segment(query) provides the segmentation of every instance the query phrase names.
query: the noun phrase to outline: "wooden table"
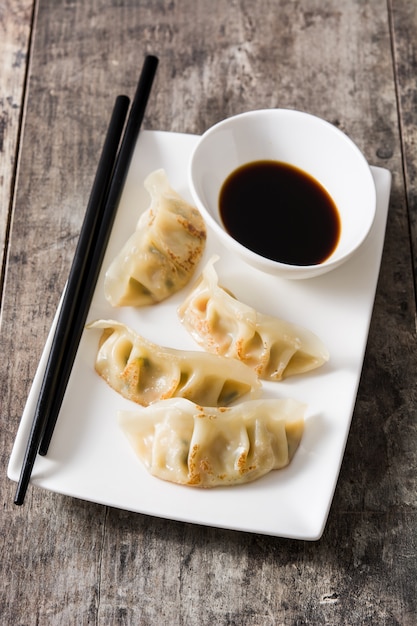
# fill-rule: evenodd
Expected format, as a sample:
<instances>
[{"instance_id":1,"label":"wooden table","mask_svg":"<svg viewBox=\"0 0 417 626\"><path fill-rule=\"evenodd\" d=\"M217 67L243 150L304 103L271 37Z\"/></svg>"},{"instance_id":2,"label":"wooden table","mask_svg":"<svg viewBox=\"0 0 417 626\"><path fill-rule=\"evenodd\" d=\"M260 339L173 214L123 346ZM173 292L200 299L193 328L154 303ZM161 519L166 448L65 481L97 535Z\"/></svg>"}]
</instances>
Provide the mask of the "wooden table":
<instances>
[{"instance_id":1,"label":"wooden table","mask_svg":"<svg viewBox=\"0 0 417 626\"><path fill-rule=\"evenodd\" d=\"M138 0L134 2L110 0L6 0L0 3L0 154L0 234L2 261L1 340L1 544L0 624L270 625L359 624L410 626L416 624L416 379L415 272L417 268L417 46L417 4L411 0L258 0ZM196 526L108 508L30 487L24 507L13 505L15 486L6 476L6 468L30 385L71 263L113 99L118 92L132 94L145 53L157 54L160 64L145 122L145 128L198 134L225 116L251 109L280 106L307 110L339 126L358 144L371 164L390 169L393 179L387 233L368 344L354 416L335 496L323 538L313 543Z\"/></svg>"}]
</instances>

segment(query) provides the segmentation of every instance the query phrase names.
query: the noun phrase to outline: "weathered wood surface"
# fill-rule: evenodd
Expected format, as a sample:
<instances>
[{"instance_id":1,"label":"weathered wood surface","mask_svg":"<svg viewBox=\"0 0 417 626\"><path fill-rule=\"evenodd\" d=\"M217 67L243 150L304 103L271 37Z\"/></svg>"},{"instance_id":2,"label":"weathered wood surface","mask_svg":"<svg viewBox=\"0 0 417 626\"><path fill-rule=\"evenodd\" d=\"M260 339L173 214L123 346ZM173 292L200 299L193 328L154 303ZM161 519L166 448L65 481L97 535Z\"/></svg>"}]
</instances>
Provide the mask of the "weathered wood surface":
<instances>
[{"instance_id":1,"label":"weathered wood surface","mask_svg":"<svg viewBox=\"0 0 417 626\"><path fill-rule=\"evenodd\" d=\"M404 167L405 189L409 213L415 281L417 286L417 173L417 42L417 14L416 3L403 0L399 2L393 2L391 12L394 65L396 84L398 91L399 126L401 138Z\"/></svg>"},{"instance_id":2,"label":"weathered wood surface","mask_svg":"<svg viewBox=\"0 0 417 626\"><path fill-rule=\"evenodd\" d=\"M416 343L413 262L409 223L415 240L416 188L416 5L405 0L345 0L261 0L257 2L230 0L149 0L127 1L39 0L35 16L25 115L14 206L1 329L1 490L0 543L1 547L0 620L1 624L159 624L180 625L377 624L409 626L416 624ZM385 247L362 379L343 465L325 533L319 542L309 543L201 527L119 511L30 488L24 508L13 506L14 486L4 474L30 384L70 266L113 98L119 91L132 94L145 53L158 54L160 65L145 122L146 128L198 133L227 115L254 108L281 106L308 110L340 126L361 147L370 163L391 169L393 184ZM24 9L24 21L15 19L17 2L0 4L1 23L10 27L11 45L27 49L29 1ZM6 188L2 181L2 236L12 203L9 198L18 145L16 125L7 138ZM17 121L24 84L24 73L15 74L8 60L5 70Z\"/></svg>"},{"instance_id":3,"label":"weathered wood surface","mask_svg":"<svg viewBox=\"0 0 417 626\"><path fill-rule=\"evenodd\" d=\"M0 56L1 60L0 81L0 265L1 269L0 278L0 288L2 292L4 275L4 253L7 248L7 242L9 231L16 172L17 161L16 157L19 143L26 73L30 41L33 1L29 0L8 0L0 3Z\"/></svg>"}]
</instances>

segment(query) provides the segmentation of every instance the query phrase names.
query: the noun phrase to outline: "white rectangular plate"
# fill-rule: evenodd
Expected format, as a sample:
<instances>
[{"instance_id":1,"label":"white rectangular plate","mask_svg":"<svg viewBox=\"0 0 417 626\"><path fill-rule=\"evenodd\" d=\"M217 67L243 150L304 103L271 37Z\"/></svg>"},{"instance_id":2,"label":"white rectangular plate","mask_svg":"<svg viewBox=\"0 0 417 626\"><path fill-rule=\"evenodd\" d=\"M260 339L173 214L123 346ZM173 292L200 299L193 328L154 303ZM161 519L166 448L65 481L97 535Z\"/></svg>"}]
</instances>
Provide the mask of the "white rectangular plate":
<instances>
[{"instance_id":1,"label":"white rectangular plate","mask_svg":"<svg viewBox=\"0 0 417 626\"><path fill-rule=\"evenodd\" d=\"M290 281L262 274L230 254L209 232L205 255L195 277L213 253L221 255L216 267L221 284L229 289L240 299L260 311L306 326L324 341L330 351L330 360L325 366L310 374L263 386L265 396L292 396L309 404L305 432L301 445L289 467L273 472L248 485L204 490L172 484L152 477L134 454L117 423L117 410L136 406L112 391L93 369L99 335L98 331L84 331L58 421L47 457L37 457L30 482L49 490L114 507L170 519L257 533L308 540L320 539L325 525L339 472L354 408L370 323L383 245L392 176L387 170L372 167L377 191L376 219L369 237L358 253L342 267L314 280ZM191 202L187 181L188 160L198 136L143 130L137 143L88 319L113 318L124 322L155 343L182 349L199 349L180 323L176 311L191 286L161 304L140 309L113 309L103 297L103 279L106 268L135 227L139 214L148 208L149 198L143 187L144 178L155 169L164 168L173 188ZM52 328L24 410L8 467L9 479L18 480L52 336Z\"/></svg>"}]
</instances>

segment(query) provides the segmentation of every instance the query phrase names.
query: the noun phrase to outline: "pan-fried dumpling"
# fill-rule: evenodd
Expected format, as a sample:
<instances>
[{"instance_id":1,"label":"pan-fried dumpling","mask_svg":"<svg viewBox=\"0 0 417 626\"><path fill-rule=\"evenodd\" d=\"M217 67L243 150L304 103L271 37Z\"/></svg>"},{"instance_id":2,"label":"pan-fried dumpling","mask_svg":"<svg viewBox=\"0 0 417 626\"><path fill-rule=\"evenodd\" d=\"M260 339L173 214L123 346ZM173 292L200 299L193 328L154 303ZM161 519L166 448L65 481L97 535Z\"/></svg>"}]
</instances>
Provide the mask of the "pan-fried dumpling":
<instances>
[{"instance_id":1,"label":"pan-fried dumpling","mask_svg":"<svg viewBox=\"0 0 417 626\"><path fill-rule=\"evenodd\" d=\"M153 172L145 180L144 185L151 196L150 208L142 214L135 230L111 264L105 275L104 290L107 300L114 306L144 306L162 301L183 287L191 278L204 250L206 239L206 229L204 221L198 210L189 204L175 191L171 188L164 170L160 169Z\"/></svg>"},{"instance_id":2,"label":"pan-fried dumpling","mask_svg":"<svg viewBox=\"0 0 417 626\"><path fill-rule=\"evenodd\" d=\"M292 399L250 400L228 408L204 408L183 398L174 398L134 411L121 411L118 415L119 422L137 455L151 474L161 479L185 485L204 487L224 486L250 482L273 470L287 466L293 457L303 435L305 404Z\"/></svg>"},{"instance_id":3,"label":"pan-fried dumpling","mask_svg":"<svg viewBox=\"0 0 417 626\"><path fill-rule=\"evenodd\" d=\"M260 388L260 383L254 371L242 363L201 351L185 351L163 347L150 342L123 324L112 320L99 320L88 324L87 328L103 329L95 364L96 371L112 388L128 399L145 406L162 399L174 397L184 397L201 404L214 405L227 405L247 393L255 395Z\"/></svg>"},{"instance_id":4,"label":"pan-fried dumpling","mask_svg":"<svg viewBox=\"0 0 417 626\"><path fill-rule=\"evenodd\" d=\"M218 284L218 277L213 265L218 257L213 257L207 264L200 279L182 305L178 309L179 318L198 344L209 352L239 359L254 369L260 378L278 381L285 377L306 372L320 366L329 359L328 352L321 340L309 330L280 319L262 314L235 298Z\"/></svg>"}]
</instances>

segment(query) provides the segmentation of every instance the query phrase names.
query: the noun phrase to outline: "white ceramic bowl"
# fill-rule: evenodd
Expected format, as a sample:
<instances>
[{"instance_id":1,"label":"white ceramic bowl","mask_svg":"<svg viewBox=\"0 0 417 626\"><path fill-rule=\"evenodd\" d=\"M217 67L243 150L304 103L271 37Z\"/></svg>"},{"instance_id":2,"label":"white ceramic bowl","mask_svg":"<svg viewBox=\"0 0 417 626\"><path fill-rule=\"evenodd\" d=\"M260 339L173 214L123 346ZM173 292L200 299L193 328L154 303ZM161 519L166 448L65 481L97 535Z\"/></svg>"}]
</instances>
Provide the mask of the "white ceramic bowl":
<instances>
[{"instance_id":1,"label":"white ceramic bowl","mask_svg":"<svg viewBox=\"0 0 417 626\"><path fill-rule=\"evenodd\" d=\"M288 278L304 279L328 272L349 259L365 240L374 221L376 206L376 191L370 167L357 146L341 131L331 124L308 113L283 109L267 109L243 113L220 122L209 129L202 135L192 154L189 169L189 184L194 201L208 224L228 248L233 250L247 262L261 270ZM338 209L341 225L341 231L338 243L332 254L323 262L312 265L292 265L271 260L250 250L236 240L226 231L219 213L219 193L226 178L239 166L259 160L270 160L288 163L308 173L322 185L330 195ZM256 207L254 207L254 219L256 219Z\"/></svg>"}]
</instances>

